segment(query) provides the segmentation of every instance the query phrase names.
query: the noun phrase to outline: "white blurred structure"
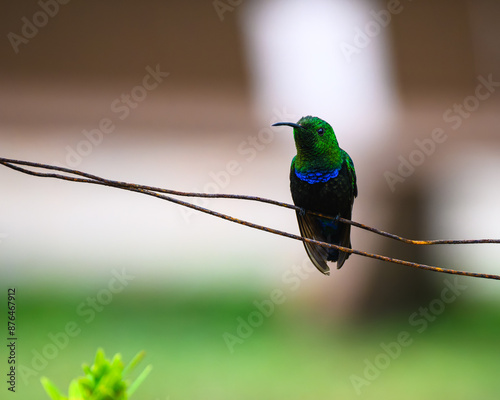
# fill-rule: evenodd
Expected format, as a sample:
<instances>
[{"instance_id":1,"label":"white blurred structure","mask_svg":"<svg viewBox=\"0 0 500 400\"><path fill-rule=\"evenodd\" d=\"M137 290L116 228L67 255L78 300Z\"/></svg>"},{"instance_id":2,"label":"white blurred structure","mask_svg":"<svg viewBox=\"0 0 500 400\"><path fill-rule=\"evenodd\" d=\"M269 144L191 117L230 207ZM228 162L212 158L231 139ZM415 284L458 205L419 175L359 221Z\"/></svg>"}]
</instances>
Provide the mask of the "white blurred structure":
<instances>
[{"instance_id":1,"label":"white blurred structure","mask_svg":"<svg viewBox=\"0 0 500 400\"><path fill-rule=\"evenodd\" d=\"M428 193L428 225L431 229L432 237L447 239L500 239L500 213L498 175L500 170L499 149L471 143L467 145L452 145L453 150L445 163L436 166L430 180L431 188ZM498 244L479 244L474 245L440 246L432 249L432 253L437 259L446 263L453 268L483 273L500 274L499 262L500 249ZM497 281L488 281L481 279L470 279L465 282L475 296L482 298L489 298L493 295L500 296Z\"/></svg>"},{"instance_id":2,"label":"white blurred structure","mask_svg":"<svg viewBox=\"0 0 500 400\"><path fill-rule=\"evenodd\" d=\"M393 122L396 99L395 86L391 69L392 62L389 49L387 26L392 18L390 11L373 9L375 3L368 1L338 1L316 0L306 2L294 0L279 0L247 2L242 19L247 45L249 70L252 79L255 103L258 115L266 119L272 108L285 105L291 113L298 115L315 115L330 122L341 138L340 143L347 148L369 149L390 131L386 128ZM384 22L377 20L379 13L388 19Z\"/></svg>"}]
</instances>

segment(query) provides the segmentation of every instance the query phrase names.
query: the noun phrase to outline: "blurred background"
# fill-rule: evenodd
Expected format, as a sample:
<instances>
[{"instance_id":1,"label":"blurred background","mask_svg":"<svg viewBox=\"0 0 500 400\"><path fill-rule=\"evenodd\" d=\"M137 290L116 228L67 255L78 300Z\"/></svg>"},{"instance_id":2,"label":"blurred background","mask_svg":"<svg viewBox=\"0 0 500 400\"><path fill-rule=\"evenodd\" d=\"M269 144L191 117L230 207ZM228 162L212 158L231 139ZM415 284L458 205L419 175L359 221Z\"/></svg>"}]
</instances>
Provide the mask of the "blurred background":
<instances>
[{"instance_id":1,"label":"blurred background","mask_svg":"<svg viewBox=\"0 0 500 400\"><path fill-rule=\"evenodd\" d=\"M295 149L291 130L270 127L276 121L296 121L304 115L316 115L332 123L339 142L355 162L359 192L352 219L406 237L421 239L499 238L500 213L498 175L500 168L500 3L494 0L288 1L110 1L62 2L43 0L4 3L0 15L2 31L0 74L0 156L63 166L113 179L180 190L246 194L290 202L288 171ZM3 167L0 171L0 284L5 297L9 286L17 288L18 398L45 398L39 379L46 375L64 390L84 362L91 362L98 346L111 355L120 351L127 360L143 348L154 370L134 397L142 399L359 398L497 398L499 393L500 333L499 289L498 282L425 272L353 256L342 269L325 278L311 266L301 243L227 222L155 199L109 188L30 177ZM484 273L499 273L500 248L486 245L422 248L395 243L353 228L353 248L429 264ZM260 204L210 199L195 203L275 228L298 233L294 212ZM2 354L1 372L7 368L5 347Z\"/></svg>"}]
</instances>

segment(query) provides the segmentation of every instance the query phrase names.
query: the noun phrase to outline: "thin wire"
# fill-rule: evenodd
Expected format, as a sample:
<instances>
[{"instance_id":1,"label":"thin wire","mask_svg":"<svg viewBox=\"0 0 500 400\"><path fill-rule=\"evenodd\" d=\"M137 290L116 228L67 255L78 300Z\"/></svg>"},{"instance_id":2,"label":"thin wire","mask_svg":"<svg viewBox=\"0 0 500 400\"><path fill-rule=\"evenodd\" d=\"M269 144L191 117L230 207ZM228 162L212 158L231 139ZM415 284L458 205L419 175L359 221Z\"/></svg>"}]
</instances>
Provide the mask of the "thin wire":
<instances>
[{"instance_id":1,"label":"thin wire","mask_svg":"<svg viewBox=\"0 0 500 400\"><path fill-rule=\"evenodd\" d=\"M76 182L96 184L140 193L155 197L214 216L252 228L287 237L296 240L335 249L345 252L414 268L449 274L496 280L500 280L500 275L478 273L448 269L416 263L344 247L307 238L272 228L267 227L233 217L229 215L217 212L197 205L164 195L157 193L172 193L170 192L183 193L170 190L109 180L90 174L61 167L16 160L0 158L0 164L20 172L39 177L47 177ZM51 173L45 173L32 171L18 166L23 165L52 170L56 170L84 177L85 179ZM278 205L287 203L276 202L272 200L264 199L264 202ZM259 199L261 198L249 196L244 196L246 200ZM229 198L240 198L239 195L233 195ZM454 243L457 241L445 241L448 243ZM366 227L373 231L374 228Z\"/></svg>"},{"instance_id":2,"label":"thin wire","mask_svg":"<svg viewBox=\"0 0 500 400\"><path fill-rule=\"evenodd\" d=\"M335 219L339 221L382 236L408 244L419 245L463 244L500 244L500 239L477 239L455 240L418 240L410 239L375 228L350 220L337 216L330 216L323 214L305 210L297 206L290 204L256 196L229 194L215 194L191 192L180 191L130 183L121 181L115 181L106 179L87 173L62 167L18 160L8 159L0 157L0 163L12 168L12 164L24 165L33 167L59 171L71 174L82 176L97 181L106 182L115 186L128 187L187 197L237 199L255 201L269 204L315 215L329 219ZM54 177L56 176L43 175L49 177ZM19 171L24 172L25 170L18 169Z\"/></svg>"}]
</instances>

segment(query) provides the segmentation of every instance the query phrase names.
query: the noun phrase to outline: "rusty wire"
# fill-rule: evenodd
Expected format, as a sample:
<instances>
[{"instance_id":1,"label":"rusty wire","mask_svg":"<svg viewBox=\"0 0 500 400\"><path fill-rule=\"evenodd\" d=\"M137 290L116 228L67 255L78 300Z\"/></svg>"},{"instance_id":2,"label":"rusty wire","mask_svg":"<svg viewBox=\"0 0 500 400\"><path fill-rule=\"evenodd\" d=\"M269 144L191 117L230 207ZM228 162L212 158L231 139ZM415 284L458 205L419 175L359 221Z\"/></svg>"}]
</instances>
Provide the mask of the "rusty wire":
<instances>
[{"instance_id":1,"label":"rusty wire","mask_svg":"<svg viewBox=\"0 0 500 400\"><path fill-rule=\"evenodd\" d=\"M34 176L54 178L69 181L102 185L140 193L155 197L217 217L239 224L296 240L335 249L345 252L414 268L449 274L488 279L500 280L500 275L470 272L444 268L402 260L386 256L375 254L318 241L243 220L165 195L166 194L189 197L220 198L256 201L295 210L302 210L294 205L269 199L253 196L229 194L215 194L186 192L106 179L95 175L62 167L38 163L4 158L0 157L0 164L17 171ZM341 222L396 240L409 244L418 245L461 244L500 244L500 239L454 240L412 240L353 221L338 217L334 217L312 212L305 210L306 212L326 218L337 219ZM71 175L75 175L82 178L54 173L38 172L20 166L25 166L61 172Z\"/></svg>"}]
</instances>

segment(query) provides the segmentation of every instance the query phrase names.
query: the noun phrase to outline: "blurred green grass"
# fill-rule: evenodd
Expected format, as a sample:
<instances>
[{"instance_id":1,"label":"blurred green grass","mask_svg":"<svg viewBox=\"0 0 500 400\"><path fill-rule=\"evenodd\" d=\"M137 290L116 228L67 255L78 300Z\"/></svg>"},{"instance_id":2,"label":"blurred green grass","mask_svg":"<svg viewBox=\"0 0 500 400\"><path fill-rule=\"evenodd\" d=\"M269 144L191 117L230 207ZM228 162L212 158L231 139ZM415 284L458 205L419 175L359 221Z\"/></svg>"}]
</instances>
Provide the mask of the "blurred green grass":
<instances>
[{"instance_id":1,"label":"blurred green grass","mask_svg":"<svg viewBox=\"0 0 500 400\"><path fill-rule=\"evenodd\" d=\"M18 289L18 363L30 369L32 375L18 371L17 394L19 399L48 399L39 382L40 376L47 376L64 392L71 379L81 375L82 362L92 363L96 348L103 347L108 357L118 352L128 361L141 349L147 352L143 367L152 363L153 371L132 398L139 399L322 399L326 398L401 399L473 399L497 399L500 395L500 309L496 304L459 301L451 305L421 333L408 323L408 318L415 310L388 318L371 318L369 322L327 319L325 310L312 309L297 298L291 298L279 305L269 317L230 352L223 338L225 331L235 335L239 316L245 320L256 310L254 302L269 299L269 291L235 286L229 290L228 286L197 288L160 286L144 288L129 288L115 295L92 319L79 308L88 296L95 296L98 290L91 288L62 292L60 287L45 287L41 289L22 287ZM353 374L365 379L366 360L373 363L383 351L380 344L393 342L401 331L408 331L412 340L375 378L357 392L350 380ZM34 351L42 354L50 340L48 336L63 332L68 322L75 322L81 332L67 341L39 372L33 368Z\"/></svg>"}]
</instances>

